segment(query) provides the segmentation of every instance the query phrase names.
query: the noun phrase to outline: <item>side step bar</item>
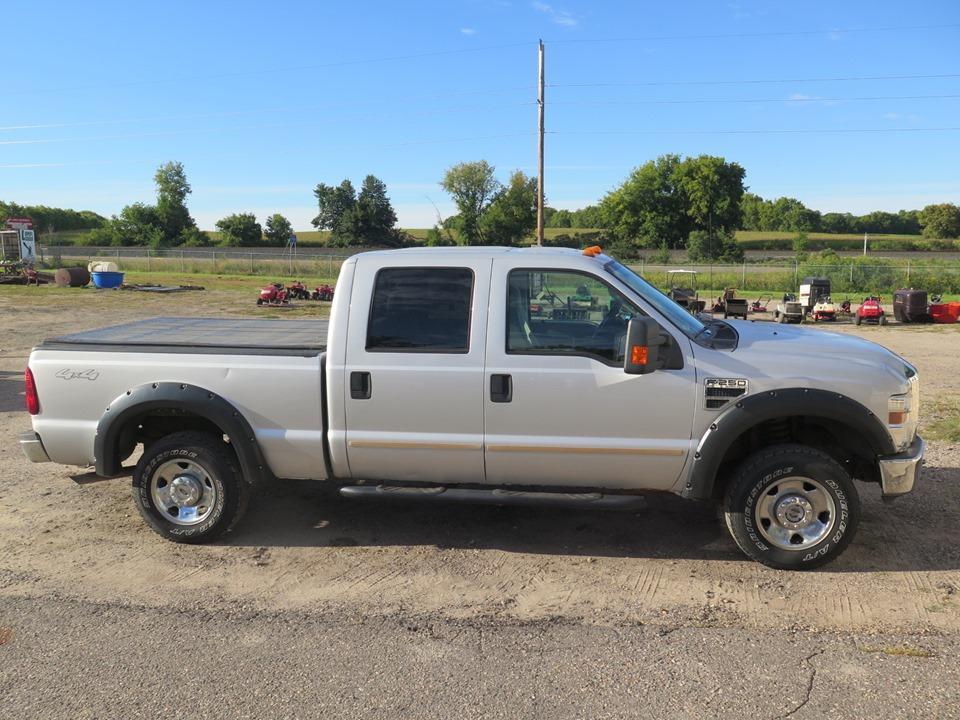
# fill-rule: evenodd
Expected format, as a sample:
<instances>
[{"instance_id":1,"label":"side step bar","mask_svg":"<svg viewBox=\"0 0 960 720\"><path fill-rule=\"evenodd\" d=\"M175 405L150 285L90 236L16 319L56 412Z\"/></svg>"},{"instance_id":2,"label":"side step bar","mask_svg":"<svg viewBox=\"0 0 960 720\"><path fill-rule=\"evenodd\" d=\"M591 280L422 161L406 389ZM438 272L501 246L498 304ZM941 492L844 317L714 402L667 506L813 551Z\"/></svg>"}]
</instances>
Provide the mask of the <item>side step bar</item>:
<instances>
[{"instance_id":1,"label":"side step bar","mask_svg":"<svg viewBox=\"0 0 960 720\"><path fill-rule=\"evenodd\" d=\"M359 499L404 500L451 502L471 504L492 504L497 505L570 507L575 508L631 509L643 507L645 503L643 496L594 493L583 493L552 491L517 491L499 488L483 489L451 488L442 486L414 487L383 485L353 485L341 487L339 491L344 498Z\"/></svg>"}]
</instances>

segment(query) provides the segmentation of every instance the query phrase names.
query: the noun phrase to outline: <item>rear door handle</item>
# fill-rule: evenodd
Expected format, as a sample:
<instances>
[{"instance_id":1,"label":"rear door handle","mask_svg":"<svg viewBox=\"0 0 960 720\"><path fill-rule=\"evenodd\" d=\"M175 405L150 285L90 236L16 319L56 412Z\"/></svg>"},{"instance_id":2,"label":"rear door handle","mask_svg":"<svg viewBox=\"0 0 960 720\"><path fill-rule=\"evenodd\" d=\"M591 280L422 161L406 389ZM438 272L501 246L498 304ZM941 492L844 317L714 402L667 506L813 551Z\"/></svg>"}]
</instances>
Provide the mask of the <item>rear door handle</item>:
<instances>
[{"instance_id":1,"label":"rear door handle","mask_svg":"<svg viewBox=\"0 0 960 720\"><path fill-rule=\"evenodd\" d=\"M352 399L370 399L372 392L372 385L371 374L367 372L356 371L351 373L350 378L350 391Z\"/></svg>"},{"instance_id":2,"label":"rear door handle","mask_svg":"<svg viewBox=\"0 0 960 720\"><path fill-rule=\"evenodd\" d=\"M490 379L490 398L492 402L503 403L507 403L512 401L512 376L508 374L491 374Z\"/></svg>"}]
</instances>

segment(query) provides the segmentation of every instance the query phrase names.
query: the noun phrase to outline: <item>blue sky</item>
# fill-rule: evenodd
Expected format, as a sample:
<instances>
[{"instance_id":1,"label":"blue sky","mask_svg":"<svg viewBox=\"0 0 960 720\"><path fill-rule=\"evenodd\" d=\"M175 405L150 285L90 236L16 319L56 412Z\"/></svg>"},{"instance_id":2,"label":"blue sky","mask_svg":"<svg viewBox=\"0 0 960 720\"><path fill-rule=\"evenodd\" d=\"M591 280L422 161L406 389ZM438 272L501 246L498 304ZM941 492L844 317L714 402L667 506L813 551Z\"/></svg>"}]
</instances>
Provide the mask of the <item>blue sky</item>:
<instances>
[{"instance_id":1,"label":"blue sky","mask_svg":"<svg viewBox=\"0 0 960 720\"><path fill-rule=\"evenodd\" d=\"M183 162L193 187L190 209L205 230L231 211L283 212L304 230L314 213L313 186L372 173L386 181L403 226L426 227L452 206L437 184L446 167L463 160L488 159L503 180L515 168L536 172L536 41L543 37L547 52L547 199L553 207L575 208L597 201L638 165L665 152L719 154L744 165L750 189L765 197L793 196L822 211L916 208L931 202L960 201L960 2L847 1L843 2L542 2L482 0L415 2L221 2L35 2L10 3L4 11L3 97L0 107L0 199L116 213L126 203L152 200L154 168L171 158Z\"/></svg>"}]
</instances>

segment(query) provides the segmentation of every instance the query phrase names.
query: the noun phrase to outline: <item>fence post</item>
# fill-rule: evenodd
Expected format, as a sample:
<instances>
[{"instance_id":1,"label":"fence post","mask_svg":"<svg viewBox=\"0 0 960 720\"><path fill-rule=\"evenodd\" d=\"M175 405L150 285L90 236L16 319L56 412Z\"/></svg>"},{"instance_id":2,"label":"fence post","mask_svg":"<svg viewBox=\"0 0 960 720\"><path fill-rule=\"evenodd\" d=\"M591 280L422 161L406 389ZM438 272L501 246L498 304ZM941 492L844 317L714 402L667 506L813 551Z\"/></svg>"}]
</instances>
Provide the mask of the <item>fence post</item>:
<instances>
[{"instance_id":1,"label":"fence post","mask_svg":"<svg viewBox=\"0 0 960 720\"><path fill-rule=\"evenodd\" d=\"M151 261L150 249L148 248L146 249L147 267L147 268L148 273L151 269L151 264L150 259Z\"/></svg>"},{"instance_id":2,"label":"fence post","mask_svg":"<svg viewBox=\"0 0 960 720\"><path fill-rule=\"evenodd\" d=\"M794 287L799 293L799 263L798 259L795 259L795 276Z\"/></svg>"},{"instance_id":3,"label":"fence post","mask_svg":"<svg viewBox=\"0 0 960 720\"><path fill-rule=\"evenodd\" d=\"M117 249L115 250L117 263L119 264L120 252L119 248L115 248Z\"/></svg>"},{"instance_id":4,"label":"fence post","mask_svg":"<svg viewBox=\"0 0 960 720\"><path fill-rule=\"evenodd\" d=\"M911 264L909 258L907 262L906 284L909 288L910 284L910 280Z\"/></svg>"},{"instance_id":5,"label":"fence post","mask_svg":"<svg viewBox=\"0 0 960 720\"><path fill-rule=\"evenodd\" d=\"M851 288L851 293L853 290L853 281L854 265L852 262L850 265L850 273L849 280Z\"/></svg>"},{"instance_id":6,"label":"fence post","mask_svg":"<svg viewBox=\"0 0 960 720\"><path fill-rule=\"evenodd\" d=\"M181 247L180 254L180 263L181 273L185 272L184 271L184 251Z\"/></svg>"},{"instance_id":7,"label":"fence post","mask_svg":"<svg viewBox=\"0 0 960 720\"><path fill-rule=\"evenodd\" d=\"M329 260L329 264L328 275L329 277L333 277L333 257L334 256L330 255L328 256Z\"/></svg>"},{"instance_id":8,"label":"fence post","mask_svg":"<svg viewBox=\"0 0 960 720\"><path fill-rule=\"evenodd\" d=\"M742 268L742 277L741 288L745 289L746 283L745 284L746 264L744 260Z\"/></svg>"},{"instance_id":9,"label":"fence post","mask_svg":"<svg viewBox=\"0 0 960 720\"><path fill-rule=\"evenodd\" d=\"M212 258L213 272L216 273L216 252L214 249L212 252Z\"/></svg>"},{"instance_id":10,"label":"fence post","mask_svg":"<svg viewBox=\"0 0 960 720\"><path fill-rule=\"evenodd\" d=\"M250 272L252 276L254 273L254 256L253 252L249 252L250 260Z\"/></svg>"}]
</instances>

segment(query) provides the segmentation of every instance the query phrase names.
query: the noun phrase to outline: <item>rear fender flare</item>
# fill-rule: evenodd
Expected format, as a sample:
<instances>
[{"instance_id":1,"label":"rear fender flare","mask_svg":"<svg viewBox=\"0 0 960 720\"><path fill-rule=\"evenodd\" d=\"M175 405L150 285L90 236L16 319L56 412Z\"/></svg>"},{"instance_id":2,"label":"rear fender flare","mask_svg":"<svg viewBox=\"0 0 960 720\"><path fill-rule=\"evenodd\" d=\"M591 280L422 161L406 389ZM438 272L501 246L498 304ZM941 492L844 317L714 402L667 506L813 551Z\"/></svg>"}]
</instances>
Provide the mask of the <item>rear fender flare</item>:
<instances>
[{"instance_id":1,"label":"rear fender flare","mask_svg":"<svg viewBox=\"0 0 960 720\"><path fill-rule=\"evenodd\" d=\"M121 470L119 455L122 431L129 421L155 410L170 410L181 411L201 417L216 425L227 436L236 453L245 480L252 482L272 476L254 432L246 418L229 402L215 393L193 385L171 382L155 382L131 388L111 402L99 421L94 443L95 466L98 475L109 477L119 474Z\"/></svg>"}]
</instances>

